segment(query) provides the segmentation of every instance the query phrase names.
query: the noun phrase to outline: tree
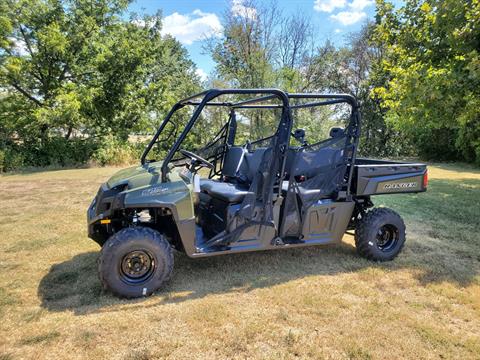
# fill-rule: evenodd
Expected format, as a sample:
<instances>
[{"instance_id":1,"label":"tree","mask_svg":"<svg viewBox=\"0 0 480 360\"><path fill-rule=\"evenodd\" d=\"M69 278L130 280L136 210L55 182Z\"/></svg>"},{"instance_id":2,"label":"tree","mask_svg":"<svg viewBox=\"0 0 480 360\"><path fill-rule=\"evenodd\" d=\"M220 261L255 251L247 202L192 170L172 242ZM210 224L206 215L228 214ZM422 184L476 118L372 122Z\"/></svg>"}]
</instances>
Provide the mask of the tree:
<instances>
[{"instance_id":1,"label":"tree","mask_svg":"<svg viewBox=\"0 0 480 360\"><path fill-rule=\"evenodd\" d=\"M267 87L273 80L272 60L275 52L275 40L272 34L278 20L278 10L276 6L261 7L251 2L244 2L239 10L225 12L223 19L223 35L220 39L206 44L206 49L217 64L216 69L218 75L233 86L248 88L256 88Z\"/></svg>"},{"instance_id":2,"label":"tree","mask_svg":"<svg viewBox=\"0 0 480 360\"><path fill-rule=\"evenodd\" d=\"M278 60L281 68L298 69L302 64L311 49L313 41L313 28L310 19L302 13L298 12L290 16L280 20L280 28L278 36Z\"/></svg>"},{"instance_id":3,"label":"tree","mask_svg":"<svg viewBox=\"0 0 480 360\"><path fill-rule=\"evenodd\" d=\"M412 141L422 156L434 159L462 159L480 164L480 117L478 111L480 95L480 4L479 0L467 1L445 0L408 0L403 8L396 10L390 3L381 0L377 2L377 23L374 35L375 42L384 49L384 59L381 64L382 71L386 76L387 81L384 86L378 86L374 92L384 103L388 110L386 118L408 138Z\"/></svg>"},{"instance_id":4,"label":"tree","mask_svg":"<svg viewBox=\"0 0 480 360\"><path fill-rule=\"evenodd\" d=\"M373 91L376 87L381 86L386 82L378 66L383 60L383 49L370 40L374 29L374 23L365 23L359 32L348 34L346 46L338 48L328 41L317 49L308 61L308 66L305 71L306 87L309 91L347 93L354 95L360 103L362 116L362 135L360 153L364 155L375 156L397 156L406 152L409 148L402 142L398 141L397 132L384 121L385 110Z\"/></svg>"},{"instance_id":5,"label":"tree","mask_svg":"<svg viewBox=\"0 0 480 360\"><path fill-rule=\"evenodd\" d=\"M312 37L313 29L309 19L299 12L284 17L275 6L265 9L253 2L244 3L244 9L249 9L249 13L227 12L223 22L224 34L215 44L210 43L208 49L217 64L216 68L218 75L229 82L230 86L255 87L278 87L290 92L301 92L305 91L350 93L358 97L364 114L363 129L362 153L377 156L397 155L402 150L398 145L395 129L385 123L383 107L371 91L375 87L382 84L383 78L375 67L381 60L382 52L380 48L370 41L374 24L366 24L359 33L351 34L347 46L337 48L327 41L324 45L315 49ZM295 126L307 129L312 141L328 136L328 129L333 126L338 126L338 117L333 116L332 109L321 108L304 111L294 110ZM274 125L274 117L260 117L253 115L251 128L259 130L250 132L251 136L259 137Z\"/></svg>"},{"instance_id":6,"label":"tree","mask_svg":"<svg viewBox=\"0 0 480 360\"><path fill-rule=\"evenodd\" d=\"M297 12L289 16L280 18L278 31L276 35L277 43L277 52L275 62L278 67L276 77L276 85L288 92L301 92L305 90L307 86L304 69L308 67L311 53L314 47L313 32L313 27L309 18L302 13Z\"/></svg>"},{"instance_id":7,"label":"tree","mask_svg":"<svg viewBox=\"0 0 480 360\"><path fill-rule=\"evenodd\" d=\"M251 0L240 3L233 2L231 9L223 15L223 33L220 39L213 39L207 42L205 48L217 64L216 69L217 76L221 78L231 86L246 87L280 87L288 91L300 91L303 84L303 76L301 72L309 53L313 47L313 29L309 18L299 12L285 16L274 1L268 4Z\"/></svg>"},{"instance_id":8,"label":"tree","mask_svg":"<svg viewBox=\"0 0 480 360\"><path fill-rule=\"evenodd\" d=\"M85 161L106 135L126 140L130 133L150 131L176 99L199 89L195 68L183 47L171 37L162 38L160 34L161 24L161 15L139 19L125 20L125 13L129 0L0 0L0 88L3 92L0 98L1 135L3 152L23 157L22 163L30 165L47 165L54 162L60 163ZM76 145L81 147L82 158L69 157L69 150Z\"/></svg>"}]
</instances>

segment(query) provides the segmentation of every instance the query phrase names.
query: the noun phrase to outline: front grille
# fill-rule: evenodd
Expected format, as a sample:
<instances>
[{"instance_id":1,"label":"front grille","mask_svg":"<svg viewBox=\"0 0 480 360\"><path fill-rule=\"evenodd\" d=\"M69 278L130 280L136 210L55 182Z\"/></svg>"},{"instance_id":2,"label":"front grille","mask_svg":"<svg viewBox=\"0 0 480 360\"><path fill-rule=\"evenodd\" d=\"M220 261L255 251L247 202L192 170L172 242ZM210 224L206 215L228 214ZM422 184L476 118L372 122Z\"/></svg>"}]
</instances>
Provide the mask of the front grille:
<instances>
[{"instance_id":1,"label":"front grille","mask_svg":"<svg viewBox=\"0 0 480 360\"><path fill-rule=\"evenodd\" d=\"M94 211L95 215L104 214L106 216L109 214L106 214L112 210L112 204L118 194L126 189L128 185L123 185L117 186L113 188L108 188L107 184L103 184L98 191L97 195L94 201L95 202Z\"/></svg>"}]
</instances>

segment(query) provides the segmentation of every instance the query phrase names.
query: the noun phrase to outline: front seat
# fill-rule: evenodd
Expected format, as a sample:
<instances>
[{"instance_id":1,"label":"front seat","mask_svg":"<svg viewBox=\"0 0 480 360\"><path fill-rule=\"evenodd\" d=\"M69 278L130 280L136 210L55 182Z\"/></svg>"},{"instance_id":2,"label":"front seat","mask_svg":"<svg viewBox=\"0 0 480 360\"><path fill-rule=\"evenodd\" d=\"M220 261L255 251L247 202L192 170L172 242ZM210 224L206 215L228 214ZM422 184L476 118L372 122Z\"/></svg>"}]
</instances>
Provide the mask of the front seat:
<instances>
[{"instance_id":1,"label":"front seat","mask_svg":"<svg viewBox=\"0 0 480 360\"><path fill-rule=\"evenodd\" d=\"M200 182L201 191L206 193L213 197L232 204L240 203L249 192L248 186L246 185L235 184L210 180L205 179Z\"/></svg>"},{"instance_id":2,"label":"front seat","mask_svg":"<svg viewBox=\"0 0 480 360\"><path fill-rule=\"evenodd\" d=\"M246 150L242 147L236 146L232 146L227 151L225 155L222 172L223 177L226 182L208 179L202 179L200 183L201 191L208 194L213 197L232 204L239 203L244 199L245 195L249 194L249 186L246 184L242 184L237 181L240 169L244 160Z\"/></svg>"}]
</instances>

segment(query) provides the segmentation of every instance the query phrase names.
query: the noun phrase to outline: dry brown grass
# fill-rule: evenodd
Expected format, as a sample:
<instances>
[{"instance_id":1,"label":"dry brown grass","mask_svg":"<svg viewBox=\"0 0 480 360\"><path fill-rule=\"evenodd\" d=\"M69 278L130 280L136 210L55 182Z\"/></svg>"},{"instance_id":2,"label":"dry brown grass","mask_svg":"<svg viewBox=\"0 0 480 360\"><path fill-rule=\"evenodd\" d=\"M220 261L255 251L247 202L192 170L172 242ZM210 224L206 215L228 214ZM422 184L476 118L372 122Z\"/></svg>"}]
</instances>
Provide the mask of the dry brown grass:
<instances>
[{"instance_id":1,"label":"dry brown grass","mask_svg":"<svg viewBox=\"0 0 480 360\"><path fill-rule=\"evenodd\" d=\"M480 171L464 166L439 164L430 168L431 185L428 193L410 196L379 197L376 202L393 207L404 216L408 229L408 241L403 253L393 262L382 264L371 263L356 256L351 236L345 236L343 245L235 255L193 261L180 254L176 254L175 275L165 288L150 298L133 301L120 300L102 292L97 278L95 262L100 248L86 237L85 211L99 184L117 169L112 168L53 171L0 177L0 201L2 212L0 229L0 359L109 358L119 359L186 358L202 359L245 358L278 359L305 358L359 359L432 358L480 358L480 344Z\"/></svg>"}]
</instances>

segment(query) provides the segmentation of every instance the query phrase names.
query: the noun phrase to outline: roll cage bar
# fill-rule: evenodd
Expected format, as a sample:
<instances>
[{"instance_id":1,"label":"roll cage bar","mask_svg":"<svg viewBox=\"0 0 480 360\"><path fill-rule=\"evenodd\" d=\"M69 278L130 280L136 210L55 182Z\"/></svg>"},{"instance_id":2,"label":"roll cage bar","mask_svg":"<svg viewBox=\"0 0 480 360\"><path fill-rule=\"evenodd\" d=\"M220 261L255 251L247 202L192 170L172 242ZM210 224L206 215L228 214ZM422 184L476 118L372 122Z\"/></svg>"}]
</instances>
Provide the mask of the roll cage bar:
<instances>
[{"instance_id":1,"label":"roll cage bar","mask_svg":"<svg viewBox=\"0 0 480 360\"><path fill-rule=\"evenodd\" d=\"M186 106L196 106L196 109L182 132L175 142L165 158L161 168L162 183L166 181L166 176L169 164L177 150L196 122L201 113L206 106L222 106L232 109L268 109L283 108L283 113L277 133L280 132L291 134L292 122L291 109L305 108L343 103L348 103L352 109L350 120L354 133L350 134L354 139L354 148L351 161L354 162L360 134L360 115L358 111L358 102L354 96L347 94L288 93L278 89L271 88L269 89L212 89L201 92L186 98L174 104L143 153L141 157L141 164L145 165L147 156L165 127L168 123L175 112ZM263 96L236 102L219 102L211 101L222 95L261 95ZM323 99L320 101L315 101L302 104L290 105L290 99ZM281 104L260 104L267 101L277 99L281 101ZM353 166L350 166L348 185L349 190L353 170ZM286 142L283 146L288 146L289 136L287 136Z\"/></svg>"}]
</instances>

